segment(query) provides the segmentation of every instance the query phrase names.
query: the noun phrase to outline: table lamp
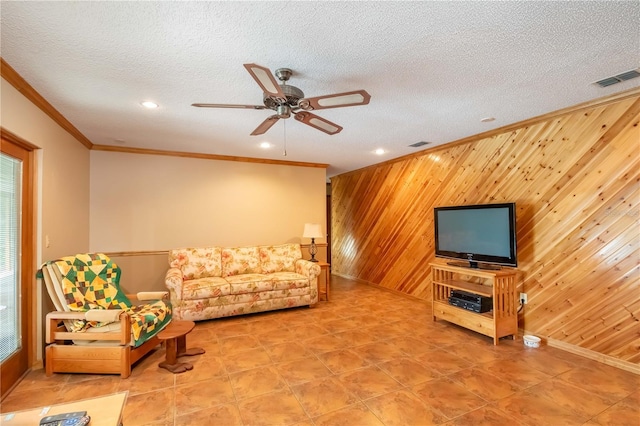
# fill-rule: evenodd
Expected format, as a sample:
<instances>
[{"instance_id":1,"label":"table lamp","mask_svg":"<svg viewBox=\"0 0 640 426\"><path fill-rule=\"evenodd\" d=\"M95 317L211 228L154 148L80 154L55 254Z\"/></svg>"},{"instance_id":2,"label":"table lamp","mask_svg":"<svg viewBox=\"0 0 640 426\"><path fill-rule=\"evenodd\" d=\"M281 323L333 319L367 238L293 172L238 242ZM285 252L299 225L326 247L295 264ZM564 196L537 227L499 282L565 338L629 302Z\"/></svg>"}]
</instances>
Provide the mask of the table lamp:
<instances>
[{"instance_id":1,"label":"table lamp","mask_svg":"<svg viewBox=\"0 0 640 426\"><path fill-rule=\"evenodd\" d=\"M314 262L318 262L318 260L314 258L317 253L317 247L315 243L315 238L322 238L323 236L320 224L306 223L304 227L303 238L311 238L311 243L309 247L309 252L311 256L310 261Z\"/></svg>"}]
</instances>

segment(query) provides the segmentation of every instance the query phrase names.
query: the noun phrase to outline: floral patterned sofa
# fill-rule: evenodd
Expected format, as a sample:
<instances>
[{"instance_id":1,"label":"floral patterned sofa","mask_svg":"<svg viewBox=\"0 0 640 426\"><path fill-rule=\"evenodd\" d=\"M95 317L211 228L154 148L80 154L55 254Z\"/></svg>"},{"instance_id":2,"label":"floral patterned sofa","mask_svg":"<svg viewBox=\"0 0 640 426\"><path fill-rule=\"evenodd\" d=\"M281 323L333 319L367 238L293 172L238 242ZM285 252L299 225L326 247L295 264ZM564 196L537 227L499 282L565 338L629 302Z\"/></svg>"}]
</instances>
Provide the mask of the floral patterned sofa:
<instances>
[{"instance_id":1,"label":"floral patterned sofa","mask_svg":"<svg viewBox=\"0 0 640 426\"><path fill-rule=\"evenodd\" d=\"M318 300L317 279L321 270L316 263L302 259L300 244L283 244L274 246L262 246L231 248L214 247L177 249L169 251L169 262L170 268L165 275L165 282L170 294L174 319L197 321L229 316L315 304Z\"/></svg>"}]
</instances>

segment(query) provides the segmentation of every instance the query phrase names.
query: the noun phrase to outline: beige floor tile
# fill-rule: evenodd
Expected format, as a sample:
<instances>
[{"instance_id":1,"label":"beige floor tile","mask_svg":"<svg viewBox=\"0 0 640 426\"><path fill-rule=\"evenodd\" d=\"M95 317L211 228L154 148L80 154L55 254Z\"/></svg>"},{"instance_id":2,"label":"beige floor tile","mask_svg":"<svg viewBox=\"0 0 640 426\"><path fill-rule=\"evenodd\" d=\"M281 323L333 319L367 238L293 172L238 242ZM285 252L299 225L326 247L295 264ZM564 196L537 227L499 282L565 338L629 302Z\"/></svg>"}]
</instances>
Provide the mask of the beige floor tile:
<instances>
[{"instance_id":1,"label":"beige floor tile","mask_svg":"<svg viewBox=\"0 0 640 426\"><path fill-rule=\"evenodd\" d=\"M177 415L175 419L175 426L197 426L210 425L233 426L243 426L243 424L238 407L234 404L224 404L182 415Z\"/></svg>"},{"instance_id":2,"label":"beige floor tile","mask_svg":"<svg viewBox=\"0 0 640 426\"><path fill-rule=\"evenodd\" d=\"M484 406L455 418L450 422L446 423L447 426L451 425L454 426L499 426L503 425L516 426L522 425L522 423L509 416L505 413L492 406Z\"/></svg>"},{"instance_id":3,"label":"beige floor tile","mask_svg":"<svg viewBox=\"0 0 640 426\"><path fill-rule=\"evenodd\" d=\"M431 407L423 403L420 398L408 391L404 390L389 393L364 401L371 411L383 422L385 426L409 426L413 425L418 426L438 424L445 422L447 419Z\"/></svg>"},{"instance_id":4,"label":"beige floor tile","mask_svg":"<svg viewBox=\"0 0 640 426\"><path fill-rule=\"evenodd\" d=\"M276 368L280 374L291 387L296 385L332 375L332 372L318 359L314 356L304 360L299 360L276 364Z\"/></svg>"},{"instance_id":5,"label":"beige floor tile","mask_svg":"<svg viewBox=\"0 0 640 426\"><path fill-rule=\"evenodd\" d=\"M404 386L410 387L442 376L440 374L426 367L414 360L409 358L395 358L391 360L377 365L380 368Z\"/></svg>"},{"instance_id":6,"label":"beige floor tile","mask_svg":"<svg viewBox=\"0 0 640 426\"><path fill-rule=\"evenodd\" d=\"M226 376L209 379L206 383L200 382L176 386L175 391L175 406L176 416L222 404L235 402L235 396L229 379Z\"/></svg>"},{"instance_id":7,"label":"beige floor tile","mask_svg":"<svg viewBox=\"0 0 640 426\"><path fill-rule=\"evenodd\" d=\"M640 422L640 390L631 396L610 407L590 420L591 424L606 426L610 425L623 426L637 426Z\"/></svg>"},{"instance_id":8,"label":"beige floor tile","mask_svg":"<svg viewBox=\"0 0 640 426\"><path fill-rule=\"evenodd\" d=\"M370 363L375 364L388 361L393 359L402 357L405 355L403 351L392 343L387 341L379 341L360 346L351 348L352 351Z\"/></svg>"},{"instance_id":9,"label":"beige floor tile","mask_svg":"<svg viewBox=\"0 0 640 426\"><path fill-rule=\"evenodd\" d=\"M292 387L293 392L309 416L313 417L317 417L330 412L338 410L356 403L360 400L354 395L335 377L329 377L316 380Z\"/></svg>"},{"instance_id":10,"label":"beige floor tile","mask_svg":"<svg viewBox=\"0 0 640 426\"><path fill-rule=\"evenodd\" d=\"M537 426L544 424L553 425L580 425L587 421L587 417L577 417L574 412L551 401L543 397L531 393L526 389L494 403L494 406L516 420L526 425Z\"/></svg>"},{"instance_id":11,"label":"beige floor tile","mask_svg":"<svg viewBox=\"0 0 640 426\"><path fill-rule=\"evenodd\" d=\"M294 332L286 328L280 330L276 332L271 331L262 333L256 335L256 337L263 346L267 346L276 345L289 342L294 342L300 340L296 336Z\"/></svg>"},{"instance_id":12,"label":"beige floor tile","mask_svg":"<svg viewBox=\"0 0 640 426\"><path fill-rule=\"evenodd\" d=\"M242 335L238 336L235 336L223 338L220 339L220 347L222 356L232 355L247 351L247 350L261 347L261 345L257 338L253 336L249 335Z\"/></svg>"},{"instance_id":13,"label":"beige floor tile","mask_svg":"<svg viewBox=\"0 0 640 426\"><path fill-rule=\"evenodd\" d=\"M270 393L238 402L238 406L242 420L245 425L265 426L282 425L291 425L309 420L309 418L296 398L290 390L286 389L281 391Z\"/></svg>"},{"instance_id":14,"label":"beige floor tile","mask_svg":"<svg viewBox=\"0 0 640 426\"><path fill-rule=\"evenodd\" d=\"M282 390L287 388L287 383L281 376L278 371L274 366L266 366L231 374L229 376L230 382L237 400L241 400L272 392Z\"/></svg>"},{"instance_id":15,"label":"beige floor tile","mask_svg":"<svg viewBox=\"0 0 640 426\"><path fill-rule=\"evenodd\" d=\"M607 409L610 405L606 398L556 378L541 383L528 389L531 394L544 397L558 405L570 410L578 416L582 418L589 418L598 414Z\"/></svg>"},{"instance_id":16,"label":"beige floor tile","mask_svg":"<svg viewBox=\"0 0 640 426\"><path fill-rule=\"evenodd\" d=\"M333 321L323 322L323 327L330 331L332 333L338 333L350 330L356 330L362 327L362 321L360 317L355 317L351 316L353 317L340 318L332 320Z\"/></svg>"},{"instance_id":17,"label":"beige floor tile","mask_svg":"<svg viewBox=\"0 0 640 426\"><path fill-rule=\"evenodd\" d=\"M123 415L123 424L129 426L135 426L156 423L163 424L167 422L173 422L175 407L174 389L170 388L133 395L129 395L127 399Z\"/></svg>"},{"instance_id":18,"label":"beige floor tile","mask_svg":"<svg viewBox=\"0 0 640 426\"><path fill-rule=\"evenodd\" d=\"M548 346L533 350L525 349L521 340L502 339L496 347L491 339L442 320L433 321L430 305L333 275L331 301L318 303L314 308L302 307L198 322L187 338L187 347L203 347L207 353L194 357L184 357L195 366L192 371L175 375L157 366L165 358L165 349L159 346L135 364L130 378L122 379L117 375L59 374L47 377L42 369L33 371L0 403L2 412L29 409L116 391L129 391L125 412L125 425L165 426L186 425L285 425L294 426L411 424L419 416L447 425L517 425L526 424L547 425L584 423L591 426L620 425L638 425L640 400L640 376Z\"/></svg>"},{"instance_id":19,"label":"beige floor tile","mask_svg":"<svg viewBox=\"0 0 640 426\"><path fill-rule=\"evenodd\" d=\"M315 426L385 426L362 402L354 405L323 415L313 419Z\"/></svg>"},{"instance_id":20,"label":"beige floor tile","mask_svg":"<svg viewBox=\"0 0 640 426\"><path fill-rule=\"evenodd\" d=\"M640 388L640 376L602 364L587 369L582 367L568 371L558 376L562 380L597 394L607 399L609 403L613 404L622 399L627 397Z\"/></svg>"},{"instance_id":21,"label":"beige floor tile","mask_svg":"<svg viewBox=\"0 0 640 426\"><path fill-rule=\"evenodd\" d=\"M173 388L176 375L155 365L155 367L144 370L140 369L135 371L126 379L120 380L117 390L121 392L124 391L128 391L130 396L138 394L145 393L161 389Z\"/></svg>"},{"instance_id":22,"label":"beige floor tile","mask_svg":"<svg viewBox=\"0 0 640 426\"><path fill-rule=\"evenodd\" d=\"M64 385L74 376L84 377L89 375L56 374L47 377L44 369L37 369L29 372L21 382L14 388L14 392L20 392L32 389L40 389L44 387Z\"/></svg>"},{"instance_id":23,"label":"beige floor tile","mask_svg":"<svg viewBox=\"0 0 640 426\"><path fill-rule=\"evenodd\" d=\"M472 366L470 362L450 353L443 349L435 349L425 352L424 354L414 357L419 362L425 366L443 375L454 373Z\"/></svg>"},{"instance_id":24,"label":"beige floor tile","mask_svg":"<svg viewBox=\"0 0 640 426\"><path fill-rule=\"evenodd\" d=\"M328 335L324 336L308 339L302 340L302 342L312 353L319 354L336 350L341 349L347 346L346 342L342 339L333 335Z\"/></svg>"},{"instance_id":25,"label":"beige floor tile","mask_svg":"<svg viewBox=\"0 0 640 426\"><path fill-rule=\"evenodd\" d=\"M213 324L218 321L218 326L212 326L211 331L220 339L249 334L251 327L248 323L244 322L233 321L233 319L229 318L230 319L214 320L209 321L209 323Z\"/></svg>"},{"instance_id":26,"label":"beige floor tile","mask_svg":"<svg viewBox=\"0 0 640 426\"><path fill-rule=\"evenodd\" d=\"M264 347L273 362L276 363L307 359L314 356L303 344L296 342L286 342L280 344Z\"/></svg>"},{"instance_id":27,"label":"beige floor tile","mask_svg":"<svg viewBox=\"0 0 640 426\"><path fill-rule=\"evenodd\" d=\"M199 381L203 381L226 375L227 374L223 360L220 356L212 356L209 352L201 355L190 357L185 357L178 359L181 361L188 362L193 365L193 369L189 371L180 374L176 374L174 379L177 386L178 385Z\"/></svg>"},{"instance_id":28,"label":"beige floor tile","mask_svg":"<svg viewBox=\"0 0 640 426\"><path fill-rule=\"evenodd\" d=\"M110 375L92 379L85 381L72 383L67 383L62 390L61 395L60 402L68 402L112 394L117 391L122 379L116 375ZM83 386L78 386L79 382Z\"/></svg>"},{"instance_id":29,"label":"beige floor tile","mask_svg":"<svg viewBox=\"0 0 640 426\"><path fill-rule=\"evenodd\" d=\"M65 384L58 384L51 386L44 386L37 390L32 387L25 390L15 390L3 399L0 405L0 411L4 413L19 411L35 408L47 405L53 405L62 402L62 390Z\"/></svg>"},{"instance_id":30,"label":"beige floor tile","mask_svg":"<svg viewBox=\"0 0 640 426\"><path fill-rule=\"evenodd\" d=\"M488 401L495 401L511 395L518 391L519 387L510 382L479 368L474 367L467 369L461 370L446 377L460 384L473 393Z\"/></svg>"},{"instance_id":31,"label":"beige floor tile","mask_svg":"<svg viewBox=\"0 0 640 426\"><path fill-rule=\"evenodd\" d=\"M360 356L350 349L339 349L339 350L323 353L317 356L331 371L334 374L340 374L349 371L355 370L369 365L369 363Z\"/></svg>"},{"instance_id":32,"label":"beige floor tile","mask_svg":"<svg viewBox=\"0 0 640 426\"><path fill-rule=\"evenodd\" d=\"M270 364L271 360L266 350L260 347L250 350L225 356L222 359L227 372L231 374L232 373L251 369Z\"/></svg>"},{"instance_id":33,"label":"beige floor tile","mask_svg":"<svg viewBox=\"0 0 640 426\"><path fill-rule=\"evenodd\" d=\"M497 347L490 345L477 342L465 344L457 344L446 346L442 346L442 349L467 361L474 365L496 361L503 359L508 358L509 351L499 351L499 346Z\"/></svg>"},{"instance_id":34,"label":"beige floor tile","mask_svg":"<svg viewBox=\"0 0 640 426\"><path fill-rule=\"evenodd\" d=\"M478 365L478 368L483 369L491 374L511 383L523 389L533 386L543 381L551 378L551 376L533 368L529 368L526 364L518 360L502 360Z\"/></svg>"},{"instance_id":35,"label":"beige floor tile","mask_svg":"<svg viewBox=\"0 0 640 426\"><path fill-rule=\"evenodd\" d=\"M378 367L374 366L367 366L367 367L340 375L339 379L349 390L363 400L371 398L400 389L402 385Z\"/></svg>"},{"instance_id":36,"label":"beige floor tile","mask_svg":"<svg viewBox=\"0 0 640 426\"><path fill-rule=\"evenodd\" d=\"M488 404L485 400L466 389L461 385L453 381L446 378L442 378L429 381L412 387L411 390L427 405L449 419L451 419Z\"/></svg>"},{"instance_id":37,"label":"beige floor tile","mask_svg":"<svg viewBox=\"0 0 640 426\"><path fill-rule=\"evenodd\" d=\"M378 338L367 332L362 329L354 329L333 334L345 342L344 347L352 347L359 346L377 341L378 341Z\"/></svg>"},{"instance_id":38,"label":"beige floor tile","mask_svg":"<svg viewBox=\"0 0 640 426\"><path fill-rule=\"evenodd\" d=\"M531 348L521 351L518 359L522 364L526 364L530 368L534 368L547 374L553 376L559 375L577 367L576 365L566 360L554 356L550 353L545 351L540 351Z\"/></svg>"},{"instance_id":39,"label":"beige floor tile","mask_svg":"<svg viewBox=\"0 0 640 426\"><path fill-rule=\"evenodd\" d=\"M416 338L411 336L402 336L389 340L389 342L401 350L405 354L412 357L422 355L428 351L436 349L437 348L421 339Z\"/></svg>"}]
</instances>

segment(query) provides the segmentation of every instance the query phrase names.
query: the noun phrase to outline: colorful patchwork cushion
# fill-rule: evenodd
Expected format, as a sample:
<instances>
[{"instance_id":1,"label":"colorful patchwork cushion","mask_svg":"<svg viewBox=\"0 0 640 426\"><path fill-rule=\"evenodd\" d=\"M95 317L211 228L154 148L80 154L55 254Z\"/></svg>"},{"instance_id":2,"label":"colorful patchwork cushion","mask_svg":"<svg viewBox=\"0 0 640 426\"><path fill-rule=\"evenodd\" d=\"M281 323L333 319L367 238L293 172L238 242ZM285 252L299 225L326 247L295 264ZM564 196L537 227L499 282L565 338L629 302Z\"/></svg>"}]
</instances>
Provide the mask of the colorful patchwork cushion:
<instances>
[{"instance_id":1,"label":"colorful patchwork cushion","mask_svg":"<svg viewBox=\"0 0 640 426\"><path fill-rule=\"evenodd\" d=\"M57 267L62 277L62 290L64 294L66 304L69 310L82 312L95 309L120 309L126 311L130 317L134 346L138 346L160 330L171 320L171 306L163 301L137 306L132 304L119 287L121 269L104 254L80 254L75 256L66 257L48 263ZM106 324L91 321L77 320L71 326L71 331L78 332L86 330L91 327L99 327Z\"/></svg>"},{"instance_id":2,"label":"colorful patchwork cushion","mask_svg":"<svg viewBox=\"0 0 640 426\"><path fill-rule=\"evenodd\" d=\"M85 311L93 309L126 309L132 306L126 295L121 292L118 286L121 270L105 254L79 254L81 255L65 257L54 262L62 276L62 288L65 298L65 302L71 311Z\"/></svg>"}]
</instances>

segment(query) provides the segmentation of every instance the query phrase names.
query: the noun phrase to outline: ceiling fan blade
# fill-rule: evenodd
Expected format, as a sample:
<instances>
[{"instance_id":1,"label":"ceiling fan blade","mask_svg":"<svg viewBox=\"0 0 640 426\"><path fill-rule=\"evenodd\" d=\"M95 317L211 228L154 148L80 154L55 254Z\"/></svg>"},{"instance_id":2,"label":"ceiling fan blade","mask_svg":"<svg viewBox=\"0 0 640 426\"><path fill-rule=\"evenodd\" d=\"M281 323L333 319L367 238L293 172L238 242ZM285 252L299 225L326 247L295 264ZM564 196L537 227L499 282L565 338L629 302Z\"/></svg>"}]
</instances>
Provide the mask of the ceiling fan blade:
<instances>
[{"instance_id":1,"label":"ceiling fan blade","mask_svg":"<svg viewBox=\"0 0 640 426\"><path fill-rule=\"evenodd\" d=\"M280 119L277 115L272 115L262 122L251 134L252 136L265 134L264 133L267 131Z\"/></svg>"},{"instance_id":2,"label":"ceiling fan blade","mask_svg":"<svg viewBox=\"0 0 640 426\"><path fill-rule=\"evenodd\" d=\"M354 91L334 94L302 99L297 103L303 110L314 110L361 105L365 105L369 103L370 99L370 95L364 90Z\"/></svg>"},{"instance_id":3,"label":"ceiling fan blade","mask_svg":"<svg viewBox=\"0 0 640 426\"><path fill-rule=\"evenodd\" d=\"M267 109L267 107L263 105L250 105L228 104L222 104L200 103L194 103L190 105L195 107L208 108L226 108L249 109L254 109L258 110Z\"/></svg>"},{"instance_id":4,"label":"ceiling fan blade","mask_svg":"<svg viewBox=\"0 0 640 426\"><path fill-rule=\"evenodd\" d=\"M302 111L295 113L295 119L303 123L315 128L328 134L333 135L339 133L343 128L340 126L316 115L305 111Z\"/></svg>"},{"instance_id":5,"label":"ceiling fan blade","mask_svg":"<svg viewBox=\"0 0 640 426\"><path fill-rule=\"evenodd\" d=\"M286 97L269 69L253 63L251 64L244 64L244 66L264 92L284 102L286 101Z\"/></svg>"}]
</instances>

